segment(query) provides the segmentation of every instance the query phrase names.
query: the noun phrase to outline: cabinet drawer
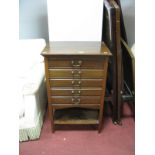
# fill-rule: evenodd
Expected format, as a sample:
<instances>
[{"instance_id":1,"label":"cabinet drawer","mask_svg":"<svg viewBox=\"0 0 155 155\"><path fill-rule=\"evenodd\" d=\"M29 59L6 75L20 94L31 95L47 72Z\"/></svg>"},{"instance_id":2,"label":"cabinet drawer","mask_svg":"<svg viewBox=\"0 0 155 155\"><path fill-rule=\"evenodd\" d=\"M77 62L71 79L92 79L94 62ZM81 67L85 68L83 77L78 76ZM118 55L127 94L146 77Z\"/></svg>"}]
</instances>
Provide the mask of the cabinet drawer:
<instances>
[{"instance_id":1,"label":"cabinet drawer","mask_svg":"<svg viewBox=\"0 0 155 155\"><path fill-rule=\"evenodd\" d=\"M77 89L78 88L73 89L69 89L55 88L51 88L51 91L50 89L52 96L79 96L77 95L82 96L100 96L102 92L102 89L100 88L89 89L85 88Z\"/></svg>"},{"instance_id":2,"label":"cabinet drawer","mask_svg":"<svg viewBox=\"0 0 155 155\"><path fill-rule=\"evenodd\" d=\"M93 59L89 59L91 60L87 59L83 60L84 59L48 59L48 67L51 68L104 68L104 61L99 59L100 60Z\"/></svg>"},{"instance_id":3,"label":"cabinet drawer","mask_svg":"<svg viewBox=\"0 0 155 155\"><path fill-rule=\"evenodd\" d=\"M52 78L103 78L104 76L104 70L90 69L73 69L75 70L69 69L49 69L49 77Z\"/></svg>"},{"instance_id":4,"label":"cabinet drawer","mask_svg":"<svg viewBox=\"0 0 155 155\"><path fill-rule=\"evenodd\" d=\"M78 86L83 87L102 87L102 83L103 79L49 79L50 87L80 87Z\"/></svg>"},{"instance_id":5,"label":"cabinet drawer","mask_svg":"<svg viewBox=\"0 0 155 155\"><path fill-rule=\"evenodd\" d=\"M100 96L52 96L52 104L100 104Z\"/></svg>"}]
</instances>

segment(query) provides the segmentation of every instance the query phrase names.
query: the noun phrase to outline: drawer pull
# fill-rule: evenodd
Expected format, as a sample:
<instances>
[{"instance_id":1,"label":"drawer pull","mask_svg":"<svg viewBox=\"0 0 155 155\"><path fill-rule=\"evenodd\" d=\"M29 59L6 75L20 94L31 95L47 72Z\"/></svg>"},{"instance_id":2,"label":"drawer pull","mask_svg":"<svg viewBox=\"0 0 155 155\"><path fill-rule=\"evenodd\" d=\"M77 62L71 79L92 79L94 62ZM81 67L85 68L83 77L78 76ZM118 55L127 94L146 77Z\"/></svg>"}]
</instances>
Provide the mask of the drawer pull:
<instances>
[{"instance_id":1,"label":"drawer pull","mask_svg":"<svg viewBox=\"0 0 155 155\"><path fill-rule=\"evenodd\" d=\"M71 72L73 76L80 76L82 72L79 70L72 70L72 72Z\"/></svg>"},{"instance_id":2,"label":"drawer pull","mask_svg":"<svg viewBox=\"0 0 155 155\"><path fill-rule=\"evenodd\" d=\"M74 97L72 99L72 103L77 104L81 103L80 102L80 98Z\"/></svg>"},{"instance_id":3,"label":"drawer pull","mask_svg":"<svg viewBox=\"0 0 155 155\"><path fill-rule=\"evenodd\" d=\"M72 81L72 85L75 86L80 86L81 85L81 81Z\"/></svg>"},{"instance_id":4,"label":"drawer pull","mask_svg":"<svg viewBox=\"0 0 155 155\"><path fill-rule=\"evenodd\" d=\"M81 91L80 90L76 90L74 91L73 89L71 93L75 95L80 95L81 93Z\"/></svg>"},{"instance_id":5,"label":"drawer pull","mask_svg":"<svg viewBox=\"0 0 155 155\"><path fill-rule=\"evenodd\" d=\"M73 67L80 67L82 65L82 61L80 59L79 61L75 62L77 61L71 61L71 63Z\"/></svg>"}]
</instances>

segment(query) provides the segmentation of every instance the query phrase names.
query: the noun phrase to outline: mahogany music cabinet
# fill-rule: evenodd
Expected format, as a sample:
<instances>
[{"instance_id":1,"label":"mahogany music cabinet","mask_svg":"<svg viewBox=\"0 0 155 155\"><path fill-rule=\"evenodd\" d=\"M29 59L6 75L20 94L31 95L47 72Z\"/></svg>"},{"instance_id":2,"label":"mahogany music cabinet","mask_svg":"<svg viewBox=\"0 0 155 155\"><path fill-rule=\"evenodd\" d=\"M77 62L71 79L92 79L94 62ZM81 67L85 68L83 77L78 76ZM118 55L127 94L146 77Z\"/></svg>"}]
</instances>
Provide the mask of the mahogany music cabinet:
<instances>
[{"instance_id":1,"label":"mahogany music cabinet","mask_svg":"<svg viewBox=\"0 0 155 155\"><path fill-rule=\"evenodd\" d=\"M108 59L111 54L109 50L106 46L104 42L67 42L69 41L63 42L59 41L57 42L50 42L44 49L41 54L44 58L45 66L46 82L48 97L48 107L49 115L51 122L52 131L54 132L55 125L60 124L98 124L98 132L102 131L101 130L103 117L104 95L105 97L106 81L107 75Z\"/></svg>"}]
</instances>

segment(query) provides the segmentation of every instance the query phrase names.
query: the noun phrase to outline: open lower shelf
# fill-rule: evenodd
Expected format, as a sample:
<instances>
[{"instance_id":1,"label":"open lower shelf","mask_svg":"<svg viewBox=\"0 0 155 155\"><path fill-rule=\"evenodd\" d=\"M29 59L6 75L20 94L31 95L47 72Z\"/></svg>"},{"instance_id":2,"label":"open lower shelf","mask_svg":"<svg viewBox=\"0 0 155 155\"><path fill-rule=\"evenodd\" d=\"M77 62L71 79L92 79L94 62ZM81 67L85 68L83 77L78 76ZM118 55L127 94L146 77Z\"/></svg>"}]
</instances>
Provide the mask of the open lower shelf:
<instances>
[{"instance_id":1,"label":"open lower shelf","mask_svg":"<svg viewBox=\"0 0 155 155\"><path fill-rule=\"evenodd\" d=\"M98 121L99 115L99 110L95 109L91 109L79 108L66 108L68 109L63 109L55 110L54 115L54 124L97 124L100 122Z\"/></svg>"}]
</instances>

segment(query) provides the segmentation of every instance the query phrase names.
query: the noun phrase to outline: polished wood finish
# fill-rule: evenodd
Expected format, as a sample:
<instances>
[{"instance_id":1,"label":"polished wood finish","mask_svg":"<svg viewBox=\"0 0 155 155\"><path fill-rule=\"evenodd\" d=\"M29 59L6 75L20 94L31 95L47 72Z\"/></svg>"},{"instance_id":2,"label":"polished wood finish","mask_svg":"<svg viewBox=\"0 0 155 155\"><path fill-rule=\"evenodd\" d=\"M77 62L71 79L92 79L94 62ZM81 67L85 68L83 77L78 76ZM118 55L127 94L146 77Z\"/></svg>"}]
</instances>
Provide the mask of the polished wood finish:
<instances>
[{"instance_id":1,"label":"polished wood finish","mask_svg":"<svg viewBox=\"0 0 155 155\"><path fill-rule=\"evenodd\" d=\"M102 79L77 79L73 78L75 79L49 79L50 87L102 87Z\"/></svg>"},{"instance_id":2,"label":"polished wood finish","mask_svg":"<svg viewBox=\"0 0 155 155\"><path fill-rule=\"evenodd\" d=\"M120 124L121 124L121 119L120 121L121 115L121 111L122 95L123 85L122 66L122 57L121 42L121 37L120 22L120 8L114 0L111 0L111 2L115 8L116 18L116 24L115 22L116 30L116 51L117 55L116 53L117 65L117 79L116 77L117 81L117 123Z\"/></svg>"},{"instance_id":3,"label":"polished wood finish","mask_svg":"<svg viewBox=\"0 0 155 155\"><path fill-rule=\"evenodd\" d=\"M121 36L126 43L128 43L126 31L124 22L123 15L122 11L121 4L120 0L115 0L115 1L119 7L120 9L120 26L121 32Z\"/></svg>"},{"instance_id":4,"label":"polished wood finish","mask_svg":"<svg viewBox=\"0 0 155 155\"><path fill-rule=\"evenodd\" d=\"M132 64L134 64L134 60L129 48L128 48L126 36L123 19L120 2L120 0L105 0L104 3L104 10L103 29L103 33L102 37L108 47L111 51L113 55L109 62L107 86L108 89L109 87L108 98L106 95L106 101L110 101L110 103L112 103L113 116L113 120L114 124L118 124L121 125L122 110L123 108L122 104L127 103L133 102L134 104L134 68Z\"/></svg>"},{"instance_id":5,"label":"polished wood finish","mask_svg":"<svg viewBox=\"0 0 155 155\"><path fill-rule=\"evenodd\" d=\"M82 59L84 58L79 59L75 58L73 61L73 58L68 59L70 58L63 59L59 58L58 58L56 59L49 59L49 68L74 68L72 67L77 68L91 68L89 69L96 68L104 68L102 60L95 61L94 59Z\"/></svg>"},{"instance_id":6,"label":"polished wood finish","mask_svg":"<svg viewBox=\"0 0 155 155\"><path fill-rule=\"evenodd\" d=\"M78 105L83 104L100 104L100 98L102 97L98 96L52 96L52 104L74 104Z\"/></svg>"},{"instance_id":7,"label":"polished wood finish","mask_svg":"<svg viewBox=\"0 0 155 155\"><path fill-rule=\"evenodd\" d=\"M112 115L113 121L116 125L117 123L117 104L118 106L117 99L117 50L116 45L117 47L116 40L116 32L117 34L116 25L116 13L115 8L111 2L112 1L105 0L104 3L104 9L103 26L103 33L102 37L103 41L105 41L106 44L111 51L113 55L110 59L109 61L107 83L107 87L108 95L107 93L108 98L109 96L111 97L112 109Z\"/></svg>"},{"instance_id":8,"label":"polished wood finish","mask_svg":"<svg viewBox=\"0 0 155 155\"><path fill-rule=\"evenodd\" d=\"M86 88L88 87L84 88L79 88L81 87L77 88L79 87L75 88L77 87L73 88L66 88L68 89L64 88L59 87L61 88L53 88L55 87L51 88L51 94L54 96L72 96L70 95L75 96L79 96L77 95L82 96L100 96L102 92L102 88Z\"/></svg>"},{"instance_id":9,"label":"polished wood finish","mask_svg":"<svg viewBox=\"0 0 155 155\"><path fill-rule=\"evenodd\" d=\"M121 116L120 109L122 101L122 95L123 85L122 80L123 82L122 69L122 59L121 40L120 20L120 9L116 2L113 0L105 0L104 7L104 27L105 27L103 31L103 39L106 43L108 47L111 51L113 55L109 62L108 75L108 81L107 85L109 92L109 96L111 96L112 100L113 119L114 124L119 124L121 123L120 118Z\"/></svg>"},{"instance_id":10,"label":"polished wood finish","mask_svg":"<svg viewBox=\"0 0 155 155\"><path fill-rule=\"evenodd\" d=\"M97 59L101 59L97 56L103 57L112 55L111 54L108 49L104 42L100 42L90 41L89 42L85 41L82 42L78 41L52 41L54 42L50 42L45 48L42 53L43 56L49 56L48 58L54 58L50 56L56 56L57 56L61 58L61 56L65 56L62 58L67 58L69 57L78 59L87 58L89 57L82 57L78 58L75 56L88 56L92 58L92 56L95 56L99 58ZM65 57L66 56L68 57Z\"/></svg>"},{"instance_id":11,"label":"polished wood finish","mask_svg":"<svg viewBox=\"0 0 155 155\"><path fill-rule=\"evenodd\" d=\"M48 102L49 116L51 121L52 131L54 131L54 125L57 124L98 124L98 132L100 132L102 127L103 113L104 100L107 72L108 63L108 59L111 54L109 50L103 42L50 42L44 50L43 49L42 55L44 56L45 60L46 82L47 86L48 98ZM79 118L75 120L69 117L65 122L62 118L56 118L58 109L60 113L65 110L69 108L75 108L73 109L81 108L85 108L88 110L93 109L98 111L97 117L92 119L90 115L84 119Z\"/></svg>"},{"instance_id":12,"label":"polished wood finish","mask_svg":"<svg viewBox=\"0 0 155 155\"><path fill-rule=\"evenodd\" d=\"M99 70L95 69L96 70L88 69L49 69L49 77L52 78L56 78L56 79L64 77L62 78L83 78L81 79L93 78L97 79L98 78L100 79L104 77L104 73L103 70L97 69Z\"/></svg>"},{"instance_id":13,"label":"polished wood finish","mask_svg":"<svg viewBox=\"0 0 155 155\"><path fill-rule=\"evenodd\" d=\"M69 104L64 104L66 105L62 104L52 104L52 106L56 109L67 109L71 107L74 108L80 108L78 107L85 108L89 109L87 108L92 109L99 109L100 108L100 104L80 104L80 106L76 104L71 104L73 105Z\"/></svg>"}]
</instances>

